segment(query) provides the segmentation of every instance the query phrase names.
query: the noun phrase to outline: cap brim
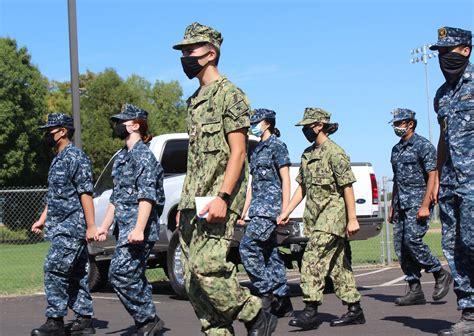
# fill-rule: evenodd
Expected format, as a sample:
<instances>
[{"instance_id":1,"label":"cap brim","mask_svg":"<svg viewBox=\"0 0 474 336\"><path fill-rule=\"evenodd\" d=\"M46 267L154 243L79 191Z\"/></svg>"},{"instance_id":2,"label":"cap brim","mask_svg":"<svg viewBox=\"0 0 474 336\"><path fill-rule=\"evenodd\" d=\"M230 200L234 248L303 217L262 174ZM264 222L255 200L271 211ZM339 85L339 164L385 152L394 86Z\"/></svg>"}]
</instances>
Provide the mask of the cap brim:
<instances>
[{"instance_id":1,"label":"cap brim","mask_svg":"<svg viewBox=\"0 0 474 336\"><path fill-rule=\"evenodd\" d=\"M172 48L176 50L181 50L184 46L189 45L201 43L212 43L208 40L207 40L200 38L197 38L193 39L184 39L178 43L173 46Z\"/></svg>"},{"instance_id":2,"label":"cap brim","mask_svg":"<svg viewBox=\"0 0 474 336\"><path fill-rule=\"evenodd\" d=\"M124 114L117 114L112 116L109 118L113 121L124 120L131 120L134 118L131 118L128 116Z\"/></svg>"}]
</instances>

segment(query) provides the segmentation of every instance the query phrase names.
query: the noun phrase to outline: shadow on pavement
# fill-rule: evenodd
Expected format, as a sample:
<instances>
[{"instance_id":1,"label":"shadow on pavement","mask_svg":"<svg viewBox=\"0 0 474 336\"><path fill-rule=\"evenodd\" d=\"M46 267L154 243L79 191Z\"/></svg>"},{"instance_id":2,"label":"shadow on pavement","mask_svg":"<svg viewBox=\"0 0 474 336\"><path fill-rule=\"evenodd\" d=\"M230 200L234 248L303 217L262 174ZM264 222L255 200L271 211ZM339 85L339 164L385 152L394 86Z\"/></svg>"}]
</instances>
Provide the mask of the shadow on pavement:
<instances>
[{"instance_id":1,"label":"shadow on pavement","mask_svg":"<svg viewBox=\"0 0 474 336\"><path fill-rule=\"evenodd\" d=\"M389 302L394 303L395 299L403 295L404 294L396 295L377 294L365 294L364 297L370 297L376 300L384 302Z\"/></svg>"},{"instance_id":2,"label":"shadow on pavement","mask_svg":"<svg viewBox=\"0 0 474 336\"><path fill-rule=\"evenodd\" d=\"M400 323L407 327L419 330L423 332L437 334L437 332L443 329L447 329L451 327L452 322L447 321L443 320L429 319L419 319L407 316L388 316L381 319Z\"/></svg>"}]
</instances>

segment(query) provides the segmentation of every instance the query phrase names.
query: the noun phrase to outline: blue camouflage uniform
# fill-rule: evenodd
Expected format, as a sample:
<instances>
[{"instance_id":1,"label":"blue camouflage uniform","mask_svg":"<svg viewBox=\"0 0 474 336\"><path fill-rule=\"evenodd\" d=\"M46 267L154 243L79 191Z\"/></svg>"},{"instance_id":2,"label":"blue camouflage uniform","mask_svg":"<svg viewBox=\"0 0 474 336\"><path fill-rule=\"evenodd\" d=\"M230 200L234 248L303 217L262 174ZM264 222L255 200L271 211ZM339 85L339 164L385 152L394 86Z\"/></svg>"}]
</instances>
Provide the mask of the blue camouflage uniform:
<instances>
[{"instance_id":1,"label":"blue camouflage uniform","mask_svg":"<svg viewBox=\"0 0 474 336\"><path fill-rule=\"evenodd\" d=\"M434 107L440 125L443 131L446 145L446 159L442 167L440 179L440 187L438 199L440 208L440 216L442 224L442 240L443 252L449 264L454 280L454 289L457 296L459 309L474 308L474 181L474 66L469 62L458 82L452 87L447 81L438 89L434 101ZM430 49L437 49L441 47L451 47L463 44L472 45L472 35L470 31L448 27L443 27L438 32L439 41Z\"/></svg>"},{"instance_id":2,"label":"blue camouflage uniform","mask_svg":"<svg viewBox=\"0 0 474 336\"><path fill-rule=\"evenodd\" d=\"M44 263L44 284L48 305L46 311L46 316L52 318L63 317L67 315L67 307L71 308L77 316L93 316L92 300L89 290L87 269L88 257L86 239L86 224L83 210L80 200L80 195L84 193L93 193L93 184L91 162L84 152L70 143L52 160L48 176L47 213L45 225L45 238L52 242ZM39 129L45 129L60 127L74 129L72 118L62 113L53 113L48 115L48 122Z\"/></svg>"},{"instance_id":3,"label":"blue camouflage uniform","mask_svg":"<svg viewBox=\"0 0 474 336\"><path fill-rule=\"evenodd\" d=\"M405 280L409 282L419 280L421 276L421 269L425 269L427 273L439 272L442 266L437 258L433 256L428 246L423 242L423 238L429 228L429 219L417 221L417 214L426 193L428 173L436 170L436 149L427 139L415 133L406 141L402 139L392 148L391 161L394 176L393 180L398 190L394 199L393 233L394 245L402 270L406 276ZM394 116L392 123L399 121L415 119L415 112L407 109L397 109L393 112Z\"/></svg>"},{"instance_id":4,"label":"blue camouflage uniform","mask_svg":"<svg viewBox=\"0 0 474 336\"><path fill-rule=\"evenodd\" d=\"M118 152L114 161L112 172L114 186L110 201L115 207L114 217L115 231L117 239L116 249L112 258L109 271L109 280L122 303L136 323L143 323L154 318L157 313L152 298L152 289L147 280L145 274L147 260L159 234L158 225L158 220L165 202L163 184L163 177L164 173L162 167L146 144L140 139L129 152L126 146ZM144 242L137 244L128 243L128 235L134 228L137 222L138 208L140 199L151 201L153 205L144 233ZM147 112L127 103L122 109L121 113L112 117L113 121L140 119L146 120Z\"/></svg>"},{"instance_id":5,"label":"blue camouflage uniform","mask_svg":"<svg viewBox=\"0 0 474 336\"><path fill-rule=\"evenodd\" d=\"M287 148L273 133L268 139L259 143L250 157L250 171L252 175L252 197L249 212L250 222L240 243L240 253L243 264L253 284L260 294L272 293L280 297L289 296L289 287L287 283L285 264L278 253L276 231L276 217L282 212L282 185L279 173L280 168L291 164ZM275 119L275 111L263 109L257 109L250 119L253 124L265 119Z\"/></svg>"}]
</instances>

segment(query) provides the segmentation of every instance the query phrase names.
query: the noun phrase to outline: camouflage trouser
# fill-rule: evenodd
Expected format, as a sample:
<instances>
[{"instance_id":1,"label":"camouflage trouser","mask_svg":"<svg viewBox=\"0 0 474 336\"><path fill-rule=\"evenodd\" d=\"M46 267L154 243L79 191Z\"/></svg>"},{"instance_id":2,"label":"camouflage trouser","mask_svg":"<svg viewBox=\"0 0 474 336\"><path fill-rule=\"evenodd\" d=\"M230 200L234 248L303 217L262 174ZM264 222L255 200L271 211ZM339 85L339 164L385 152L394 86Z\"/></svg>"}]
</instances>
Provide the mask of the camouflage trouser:
<instances>
[{"instance_id":1,"label":"camouflage trouser","mask_svg":"<svg viewBox=\"0 0 474 336\"><path fill-rule=\"evenodd\" d=\"M442 226L442 240L443 252L447 260L454 279L454 290L457 296L459 309L474 308L474 182L456 187L452 186L441 185L439 197L440 215Z\"/></svg>"},{"instance_id":2,"label":"camouflage trouser","mask_svg":"<svg viewBox=\"0 0 474 336\"><path fill-rule=\"evenodd\" d=\"M209 223L204 219L197 218L195 210L182 210L180 220L180 241L182 249L182 260L185 277L185 286L191 303L201 323L203 332L208 335L234 335L232 324L233 320L238 319L244 322L251 321L257 314L261 307L261 302L259 298L251 295L249 290L240 286L237 276L236 266L226 260L234 228L238 215L229 211L224 223Z\"/></svg>"},{"instance_id":3,"label":"camouflage trouser","mask_svg":"<svg viewBox=\"0 0 474 336\"><path fill-rule=\"evenodd\" d=\"M289 289L287 282L285 265L278 252L276 232L276 222L270 218L262 217L253 217L246 229L239 247L241 259L249 278L260 294L271 292L281 297L288 295Z\"/></svg>"},{"instance_id":4,"label":"camouflage trouser","mask_svg":"<svg viewBox=\"0 0 474 336\"><path fill-rule=\"evenodd\" d=\"M401 209L395 210L393 222L393 234L394 248L400 263L402 270L406 276L405 281L419 280L421 276L421 270L424 269L428 273L438 272L442 267L440 262L431 252L429 248L422 240L429 228L429 220L425 220L417 221L416 217L418 208L411 208L409 209Z\"/></svg>"},{"instance_id":5,"label":"camouflage trouser","mask_svg":"<svg viewBox=\"0 0 474 336\"><path fill-rule=\"evenodd\" d=\"M313 301L322 302L325 283L325 277L329 275L333 282L336 296L345 303L354 303L360 301L361 295L357 290L353 273L345 252L345 238L324 232L320 231L314 231L309 234L309 240L303 256L301 274L301 287L303 294L303 301Z\"/></svg>"},{"instance_id":6,"label":"camouflage trouser","mask_svg":"<svg viewBox=\"0 0 474 336\"><path fill-rule=\"evenodd\" d=\"M110 264L109 273L109 280L123 305L136 322L143 322L154 317L156 312L152 297L152 287L148 282L145 273L147 259L155 242L150 243L132 244L117 245Z\"/></svg>"},{"instance_id":7,"label":"camouflage trouser","mask_svg":"<svg viewBox=\"0 0 474 336\"><path fill-rule=\"evenodd\" d=\"M44 269L44 283L46 296L48 303L46 314L47 317L63 317L67 315L67 307L71 308L77 316L93 316L92 298L89 291L87 270L88 256L86 243L75 240L70 237L59 236L53 238L52 242L45 260Z\"/></svg>"}]
</instances>

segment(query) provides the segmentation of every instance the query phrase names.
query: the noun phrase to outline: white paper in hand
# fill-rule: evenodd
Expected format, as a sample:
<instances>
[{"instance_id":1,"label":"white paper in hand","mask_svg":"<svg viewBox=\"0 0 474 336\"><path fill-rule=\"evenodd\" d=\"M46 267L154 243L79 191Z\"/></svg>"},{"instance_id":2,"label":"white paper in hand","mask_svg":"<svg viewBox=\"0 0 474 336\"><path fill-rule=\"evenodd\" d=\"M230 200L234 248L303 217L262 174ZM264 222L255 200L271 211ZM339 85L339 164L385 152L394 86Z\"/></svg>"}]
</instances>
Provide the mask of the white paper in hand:
<instances>
[{"instance_id":1,"label":"white paper in hand","mask_svg":"<svg viewBox=\"0 0 474 336\"><path fill-rule=\"evenodd\" d=\"M195 197L196 212L198 217L201 218L207 218L208 214L208 212L207 212L201 216L199 215L203 208L204 210L205 206L213 200L216 198L212 196L208 196L210 197Z\"/></svg>"}]
</instances>

